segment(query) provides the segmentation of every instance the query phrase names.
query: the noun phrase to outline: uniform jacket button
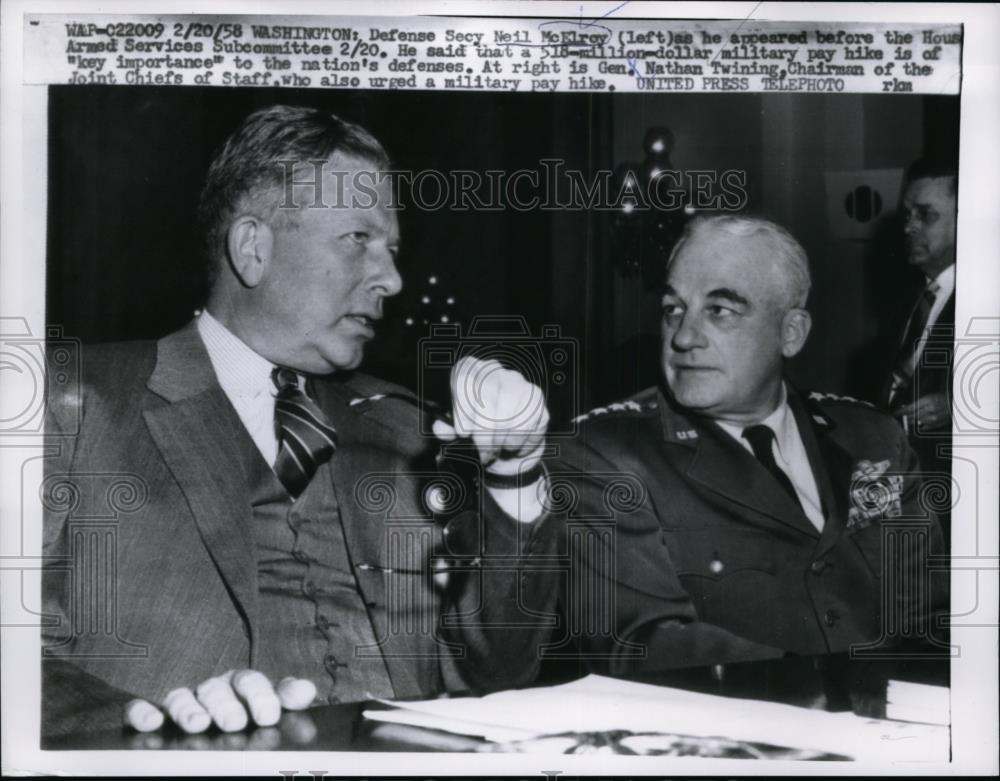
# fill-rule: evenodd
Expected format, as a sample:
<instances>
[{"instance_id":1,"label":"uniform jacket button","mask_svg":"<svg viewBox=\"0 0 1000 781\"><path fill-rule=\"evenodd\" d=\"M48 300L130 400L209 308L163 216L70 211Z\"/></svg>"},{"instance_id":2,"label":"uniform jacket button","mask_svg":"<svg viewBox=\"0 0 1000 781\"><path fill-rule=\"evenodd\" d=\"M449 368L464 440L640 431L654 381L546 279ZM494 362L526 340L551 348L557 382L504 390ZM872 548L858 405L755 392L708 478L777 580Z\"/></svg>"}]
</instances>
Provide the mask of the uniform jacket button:
<instances>
[{"instance_id":1,"label":"uniform jacket button","mask_svg":"<svg viewBox=\"0 0 1000 781\"><path fill-rule=\"evenodd\" d=\"M829 627L833 627L839 619L840 617L839 613L835 610L829 608L825 613L825 622Z\"/></svg>"},{"instance_id":2,"label":"uniform jacket button","mask_svg":"<svg viewBox=\"0 0 1000 781\"><path fill-rule=\"evenodd\" d=\"M709 564L710 571L714 574L719 574L725 569L725 565L722 561L717 559L713 559Z\"/></svg>"},{"instance_id":3,"label":"uniform jacket button","mask_svg":"<svg viewBox=\"0 0 1000 781\"><path fill-rule=\"evenodd\" d=\"M813 573L818 575L822 573L827 567L827 563L823 560L816 560L811 563L810 569Z\"/></svg>"}]
</instances>

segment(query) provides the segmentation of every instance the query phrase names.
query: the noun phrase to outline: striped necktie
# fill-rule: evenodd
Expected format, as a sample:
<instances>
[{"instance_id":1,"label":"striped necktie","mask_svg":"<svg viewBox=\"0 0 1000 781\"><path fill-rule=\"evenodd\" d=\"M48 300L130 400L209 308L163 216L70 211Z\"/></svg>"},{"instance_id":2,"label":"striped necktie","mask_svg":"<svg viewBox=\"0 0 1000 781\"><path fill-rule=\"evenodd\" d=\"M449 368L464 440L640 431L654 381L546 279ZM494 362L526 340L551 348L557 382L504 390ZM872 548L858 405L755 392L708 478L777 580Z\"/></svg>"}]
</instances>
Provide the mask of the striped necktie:
<instances>
[{"instance_id":1,"label":"striped necktie","mask_svg":"<svg viewBox=\"0 0 1000 781\"><path fill-rule=\"evenodd\" d=\"M291 370L279 367L273 370L272 379L278 391L275 404L275 425L280 447L274 466L274 471L290 495L295 499L303 492L320 465L329 460L337 447L337 433L318 406L300 388L298 374Z\"/></svg>"}]
</instances>

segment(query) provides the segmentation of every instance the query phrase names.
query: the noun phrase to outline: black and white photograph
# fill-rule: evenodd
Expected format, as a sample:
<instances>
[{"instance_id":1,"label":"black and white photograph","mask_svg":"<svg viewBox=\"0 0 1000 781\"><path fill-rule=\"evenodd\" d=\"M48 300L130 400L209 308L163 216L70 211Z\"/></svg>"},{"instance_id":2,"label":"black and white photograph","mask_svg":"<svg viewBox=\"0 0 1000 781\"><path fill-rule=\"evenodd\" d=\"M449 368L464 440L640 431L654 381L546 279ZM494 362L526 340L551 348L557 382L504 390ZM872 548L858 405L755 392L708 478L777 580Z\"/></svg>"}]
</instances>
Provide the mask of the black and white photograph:
<instances>
[{"instance_id":1,"label":"black and white photograph","mask_svg":"<svg viewBox=\"0 0 1000 781\"><path fill-rule=\"evenodd\" d=\"M996 268L999 9L995 5L496 3L180 8L4 5L0 407L4 773L400 776L996 774L1000 282Z\"/></svg>"}]
</instances>

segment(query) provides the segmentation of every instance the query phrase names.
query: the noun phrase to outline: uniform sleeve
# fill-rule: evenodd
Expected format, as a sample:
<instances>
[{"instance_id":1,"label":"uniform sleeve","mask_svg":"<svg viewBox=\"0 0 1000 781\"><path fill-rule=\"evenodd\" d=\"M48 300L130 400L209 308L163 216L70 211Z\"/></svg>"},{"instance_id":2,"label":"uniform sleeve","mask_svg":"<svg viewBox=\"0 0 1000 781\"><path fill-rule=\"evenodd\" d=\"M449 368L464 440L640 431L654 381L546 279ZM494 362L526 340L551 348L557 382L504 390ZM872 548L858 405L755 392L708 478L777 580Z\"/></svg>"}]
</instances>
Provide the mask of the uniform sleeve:
<instances>
[{"instance_id":1,"label":"uniform sleeve","mask_svg":"<svg viewBox=\"0 0 1000 781\"><path fill-rule=\"evenodd\" d=\"M950 586L946 549L942 528L936 515L951 499L950 476L935 472L923 472L918 457L902 430L892 421L897 444L897 459L903 479L900 503L901 518L916 526L916 532L909 540L901 539L898 547L900 559L895 563L901 576L908 575L913 581L909 582L902 577L895 578L898 588L895 597L897 608L905 626L925 626L929 615L931 620L929 632L940 639L943 619L950 610Z\"/></svg>"},{"instance_id":2,"label":"uniform sleeve","mask_svg":"<svg viewBox=\"0 0 1000 781\"><path fill-rule=\"evenodd\" d=\"M444 638L456 646L456 667L466 687L481 691L529 685L538 677L541 651L555 624L556 574L551 562L554 551L556 519L546 514L530 523L518 522L499 508L487 491L482 491L482 513L468 510L453 518L445 527L447 549L452 559L442 619Z\"/></svg>"}]
</instances>

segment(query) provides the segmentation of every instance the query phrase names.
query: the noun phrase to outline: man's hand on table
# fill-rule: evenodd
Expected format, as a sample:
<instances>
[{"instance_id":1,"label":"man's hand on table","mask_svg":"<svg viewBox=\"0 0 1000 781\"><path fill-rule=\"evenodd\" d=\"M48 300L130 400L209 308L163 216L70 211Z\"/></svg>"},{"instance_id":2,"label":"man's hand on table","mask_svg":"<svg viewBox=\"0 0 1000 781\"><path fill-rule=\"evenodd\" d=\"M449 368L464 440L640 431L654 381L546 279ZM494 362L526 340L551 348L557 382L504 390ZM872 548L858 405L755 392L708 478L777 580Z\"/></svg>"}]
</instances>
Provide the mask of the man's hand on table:
<instances>
[{"instance_id":1,"label":"man's hand on table","mask_svg":"<svg viewBox=\"0 0 1000 781\"><path fill-rule=\"evenodd\" d=\"M303 710L311 705L316 695L316 686L308 679L284 678L275 687L263 673L248 669L229 672L202 682L195 689L179 688L168 693L159 707L145 700L137 699L126 704L124 715L125 724L140 732L149 732L159 729L167 718L185 732L193 734L203 732L213 723L225 733L243 730L251 721L258 726L270 726L277 723L283 710Z\"/></svg>"}]
</instances>

